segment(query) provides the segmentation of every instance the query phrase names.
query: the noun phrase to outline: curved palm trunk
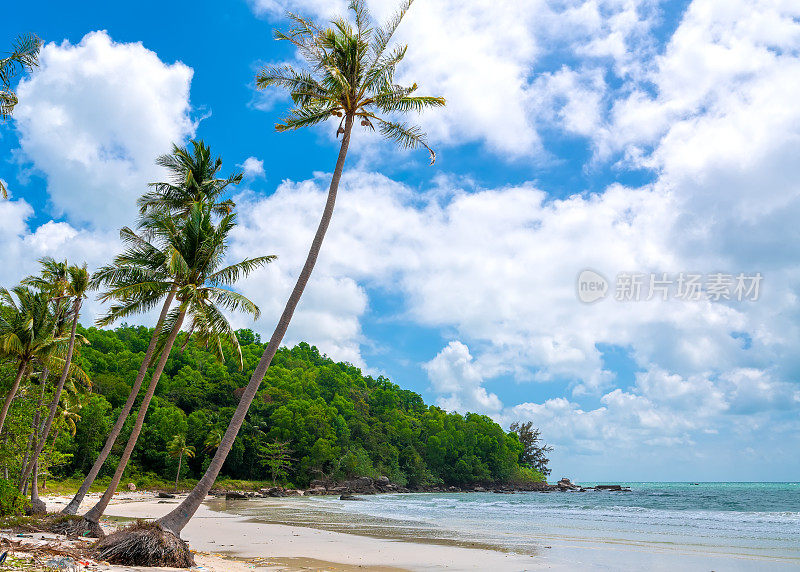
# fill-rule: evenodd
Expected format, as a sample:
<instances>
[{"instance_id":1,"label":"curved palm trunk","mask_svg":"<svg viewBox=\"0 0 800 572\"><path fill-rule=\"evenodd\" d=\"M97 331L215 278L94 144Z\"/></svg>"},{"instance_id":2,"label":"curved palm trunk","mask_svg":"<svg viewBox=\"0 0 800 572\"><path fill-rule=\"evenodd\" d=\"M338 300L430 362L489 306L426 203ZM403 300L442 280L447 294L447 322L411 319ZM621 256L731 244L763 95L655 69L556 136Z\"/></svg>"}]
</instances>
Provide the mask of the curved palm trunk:
<instances>
[{"instance_id":1,"label":"curved palm trunk","mask_svg":"<svg viewBox=\"0 0 800 572\"><path fill-rule=\"evenodd\" d=\"M181 328L185 314L185 308L182 308L174 326L166 341L139 409L133 429L120 459L118 466L112 479L102 498L84 516L85 520L97 524L116 491L142 428L149 404L154 394L158 381L168 359L175 340Z\"/></svg>"},{"instance_id":2,"label":"curved palm trunk","mask_svg":"<svg viewBox=\"0 0 800 572\"><path fill-rule=\"evenodd\" d=\"M47 488L47 479L49 475L50 463L52 459L58 434L58 430L56 430L52 437L49 449L47 454L43 465L44 467L43 479L41 489L46 490Z\"/></svg>"},{"instance_id":3,"label":"curved palm trunk","mask_svg":"<svg viewBox=\"0 0 800 572\"><path fill-rule=\"evenodd\" d=\"M32 514L45 514L47 511L46 504L39 498L38 491L38 471L39 473L38 461L34 461L31 486L31 500L30 504Z\"/></svg>"},{"instance_id":4,"label":"curved palm trunk","mask_svg":"<svg viewBox=\"0 0 800 572\"><path fill-rule=\"evenodd\" d=\"M76 333L82 301L81 297L77 296L75 301L73 310L74 314L71 328L70 337L67 353L65 359L64 367L49 407L49 412L36 447L31 460L23 473L22 482L25 483L36 465L49 436L51 427L56 414L62 391L68 376L74 351Z\"/></svg>"},{"instance_id":5,"label":"curved palm trunk","mask_svg":"<svg viewBox=\"0 0 800 572\"><path fill-rule=\"evenodd\" d=\"M49 370L45 367L42 372L40 382L41 390L38 398L34 417L31 426L31 430L26 447L26 452L22 464L22 468L26 467L30 458L31 452L35 446L35 438L39 431L40 415L41 408L43 403L46 389L46 381L49 375ZM25 483L20 482L20 486L23 493L25 493Z\"/></svg>"},{"instance_id":6,"label":"curved palm trunk","mask_svg":"<svg viewBox=\"0 0 800 572\"><path fill-rule=\"evenodd\" d=\"M2 410L0 410L0 433L1 433L11 404L17 392L22 379L27 369L28 361L22 360L19 365L16 377L7 395L3 404Z\"/></svg>"},{"instance_id":7,"label":"curved palm trunk","mask_svg":"<svg viewBox=\"0 0 800 572\"><path fill-rule=\"evenodd\" d=\"M175 485L175 491L177 494L178 490L178 485L181 468L182 461L183 449L180 450L179 458L179 462L176 476Z\"/></svg>"},{"instance_id":8,"label":"curved palm trunk","mask_svg":"<svg viewBox=\"0 0 800 572\"><path fill-rule=\"evenodd\" d=\"M195 513L213 485L221 469L245 418L251 403L271 362L281 343L315 265L319 253L333 213L337 193L347 154L354 116L347 114L345 128L338 158L331 182L325 208L306 260L273 334L240 400L212 461L204 475L187 497L171 512L157 521L161 527L178 535Z\"/></svg>"},{"instance_id":9,"label":"curved palm trunk","mask_svg":"<svg viewBox=\"0 0 800 572\"><path fill-rule=\"evenodd\" d=\"M100 471L120 434L125 422L130 414L137 398L148 368L153 358L157 344L159 333L174 299L176 289L173 287L165 301L143 360L129 395L102 449L92 467L74 497L61 512L72 515L76 514L84 498Z\"/></svg>"}]
</instances>

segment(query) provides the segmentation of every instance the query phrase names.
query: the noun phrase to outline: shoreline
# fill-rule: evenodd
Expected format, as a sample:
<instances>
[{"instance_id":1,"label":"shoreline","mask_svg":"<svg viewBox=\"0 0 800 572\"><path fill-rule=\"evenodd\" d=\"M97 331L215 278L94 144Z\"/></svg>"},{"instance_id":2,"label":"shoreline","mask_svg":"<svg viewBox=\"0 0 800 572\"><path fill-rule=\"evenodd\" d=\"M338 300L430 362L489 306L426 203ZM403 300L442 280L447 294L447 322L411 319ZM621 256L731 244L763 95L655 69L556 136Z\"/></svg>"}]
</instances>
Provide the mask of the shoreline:
<instances>
[{"instance_id":1,"label":"shoreline","mask_svg":"<svg viewBox=\"0 0 800 572\"><path fill-rule=\"evenodd\" d=\"M270 521L270 515L260 518L232 513L237 503L246 506L250 501L236 501L230 505L223 499L209 497L181 534L196 554L197 564L210 572L244 572L251 570L294 572L317 570L337 572L389 572L441 570L464 571L520 572L526 570L676 570L749 570L759 566L786 569L798 563L773 559L753 558L747 554L721 553L691 545L666 546L651 542L605 541L589 538L565 538L555 534L533 539L538 548L522 553L499 549L495 546L479 543L470 544L422 538L399 525L393 534L357 530L341 531L326 529L318 522L306 521L289 524ZM120 520L157 518L169 512L184 495L171 499L160 499L152 493L122 491L113 499L103 523L107 528ZM291 504L302 499L282 498L278 499L259 499L291 510ZM64 497L47 497L46 501L51 510L58 510L69 500ZM96 499L91 494L81 509L88 508Z\"/></svg>"},{"instance_id":2,"label":"shoreline","mask_svg":"<svg viewBox=\"0 0 800 572\"><path fill-rule=\"evenodd\" d=\"M209 497L181 534L196 554L197 564L215 572L242 572L255 569L266 571L297 572L312 570L323 570L335 572L411 572L419 570L433 570L515 572L553 568L526 556L505 553L494 550L378 538L292 525L265 523L213 509L209 505L215 500ZM155 519L169 512L185 495L179 495L174 499L160 499L151 493L121 493L111 503L101 524L107 525L120 519ZM69 500L63 497L43 497L50 510L58 510ZM81 512L97 500L88 494Z\"/></svg>"}]
</instances>

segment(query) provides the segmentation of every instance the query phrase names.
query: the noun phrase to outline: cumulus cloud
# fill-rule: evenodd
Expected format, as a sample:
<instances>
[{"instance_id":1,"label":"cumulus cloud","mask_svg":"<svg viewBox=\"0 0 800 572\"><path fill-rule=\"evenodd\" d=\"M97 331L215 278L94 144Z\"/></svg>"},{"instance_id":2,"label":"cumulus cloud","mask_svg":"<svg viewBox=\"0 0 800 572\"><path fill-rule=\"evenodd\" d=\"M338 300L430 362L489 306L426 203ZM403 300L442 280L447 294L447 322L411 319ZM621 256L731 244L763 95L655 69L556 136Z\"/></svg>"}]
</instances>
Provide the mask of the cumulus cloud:
<instances>
[{"instance_id":1,"label":"cumulus cloud","mask_svg":"<svg viewBox=\"0 0 800 572\"><path fill-rule=\"evenodd\" d=\"M48 221L34 229L30 228L28 222L33 215L33 208L23 199L4 201L0 199L0 247L3 253L3 263L0 267L0 284L8 288L18 283L21 278L28 275L37 274L40 270L38 260L47 256L60 260L67 259L74 264L86 261L91 271L106 262L118 252L120 246L116 232L110 231L96 231L76 228L65 222ZM84 323L88 324L101 314L103 309L92 297L84 306Z\"/></svg>"},{"instance_id":2,"label":"cumulus cloud","mask_svg":"<svg viewBox=\"0 0 800 572\"><path fill-rule=\"evenodd\" d=\"M24 157L45 175L52 204L59 215L63 213L75 224L87 223L99 229L113 228L128 222L136 200L148 183L159 179L163 172L153 162L158 155L169 151L172 143L180 143L194 133L195 125L190 116L189 90L193 70L181 63L167 64L140 43L116 43L103 31L89 33L76 46L67 42L46 44L42 49L39 66L30 77L21 81L18 90L21 101L14 113Z\"/></svg>"},{"instance_id":3,"label":"cumulus cloud","mask_svg":"<svg viewBox=\"0 0 800 572\"><path fill-rule=\"evenodd\" d=\"M441 396L438 401L439 405L448 411L467 411L498 412L502 407L500 400L495 394L489 392L482 386L483 378L478 366L474 362L467 346L458 341L452 341L432 360L424 365L433 386L433 390Z\"/></svg>"},{"instance_id":4,"label":"cumulus cloud","mask_svg":"<svg viewBox=\"0 0 800 572\"><path fill-rule=\"evenodd\" d=\"M257 178L265 176L264 164L263 160L260 160L252 156L246 159L242 165L245 176L249 178Z\"/></svg>"}]
</instances>

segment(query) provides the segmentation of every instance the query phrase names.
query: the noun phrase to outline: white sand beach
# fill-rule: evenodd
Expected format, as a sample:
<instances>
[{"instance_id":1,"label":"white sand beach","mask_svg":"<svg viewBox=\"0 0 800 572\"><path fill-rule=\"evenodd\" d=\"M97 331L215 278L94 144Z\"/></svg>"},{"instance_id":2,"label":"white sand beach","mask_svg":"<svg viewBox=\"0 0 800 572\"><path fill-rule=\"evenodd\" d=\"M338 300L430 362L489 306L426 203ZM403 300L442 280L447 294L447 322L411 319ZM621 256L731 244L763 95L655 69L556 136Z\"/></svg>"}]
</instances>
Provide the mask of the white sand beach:
<instances>
[{"instance_id":1,"label":"white sand beach","mask_svg":"<svg viewBox=\"0 0 800 572\"><path fill-rule=\"evenodd\" d=\"M367 537L302 527L257 523L244 518L215 511L203 505L181 534L197 554L197 564L215 572L238 572L255 569L286 572L316 570L339 572L359 571L382 572L410 570L437 570L513 572L554 568L528 556L513 555L496 551L417 543ZM152 519L160 517L170 511L178 500L155 499L152 493L119 493L106 512L108 517ZM50 510L59 510L69 499L62 497L48 497L46 501ZM87 509L97 500L95 495L88 495L80 511Z\"/></svg>"},{"instance_id":2,"label":"white sand beach","mask_svg":"<svg viewBox=\"0 0 800 572\"><path fill-rule=\"evenodd\" d=\"M528 556L496 550L363 536L299 526L265 523L213 509L206 502L181 534L196 554L197 565L212 572L242 572L253 569L284 572L313 571L349 572L358 570L371 572L448 570L463 571L519 572L529 570L681 570L686 571L775 569L787 570L796 565L796 560L754 559L746 554L712 552L702 548L686 546L669 547L631 542L600 542L590 539L550 537L540 553ZM118 493L107 512L106 527L113 528L115 517L131 519L154 519L166 514L180 499L158 499L151 493ZM47 501L50 511L58 510L69 500L63 497L48 497ZM89 495L82 507L83 511L96 501L96 495Z\"/></svg>"}]
</instances>

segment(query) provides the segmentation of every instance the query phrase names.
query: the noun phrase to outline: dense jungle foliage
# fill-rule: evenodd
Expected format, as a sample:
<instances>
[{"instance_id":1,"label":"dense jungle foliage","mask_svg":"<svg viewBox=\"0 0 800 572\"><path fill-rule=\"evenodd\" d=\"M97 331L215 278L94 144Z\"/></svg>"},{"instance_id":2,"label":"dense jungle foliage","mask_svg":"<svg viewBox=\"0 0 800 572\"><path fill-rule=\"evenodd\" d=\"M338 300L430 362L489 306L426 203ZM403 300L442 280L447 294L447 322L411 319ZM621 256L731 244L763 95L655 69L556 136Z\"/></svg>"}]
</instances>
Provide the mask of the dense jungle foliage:
<instances>
[{"instance_id":1,"label":"dense jungle foliage","mask_svg":"<svg viewBox=\"0 0 800 572\"><path fill-rule=\"evenodd\" d=\"M292 349L283 348L277 353L223 468L222 477L253 480L271 479L275 444L285 444L290 462L278 466L279 480L302 486L317 478L340 480L356 476L386 476L396 483L413 487L429 485L544 480L540 472L522 465L524 447L516 433L506 432L487 416L451 413L425 404L419 394L402 389L384 377L370 378L350 364L336 363L303 342ZM145 425L126 473L126 478L148 475L174 480L178 462L172 444L177 436L185 437L185 444L195 455L183 457L181 478L197 478L205 470L250 376L265 347L251 330L237 331L245 364L241 372L229 346L224 364L209 351L191 341L183 348L182 334L171 353L145 421ZM82 346L75 360L92 381L92 390L75 388L76 413L73 426L62 424L49 457L50 473L58 478L81 477L89 470L128 394L152 334L152 328L124 326L113 330L80 327L79 331L90 343ZM18 442L0 443L12 476L24 452L26 430L8 432L19 436ZM100 476L112 474L133 422L131 415ZM30 400L16 400L9 418L11 423L30 423ZM2 386L8 386L14 370L4 367ZM39 391L33 383L28 391Z\"/></svg>"}]
</instances>

